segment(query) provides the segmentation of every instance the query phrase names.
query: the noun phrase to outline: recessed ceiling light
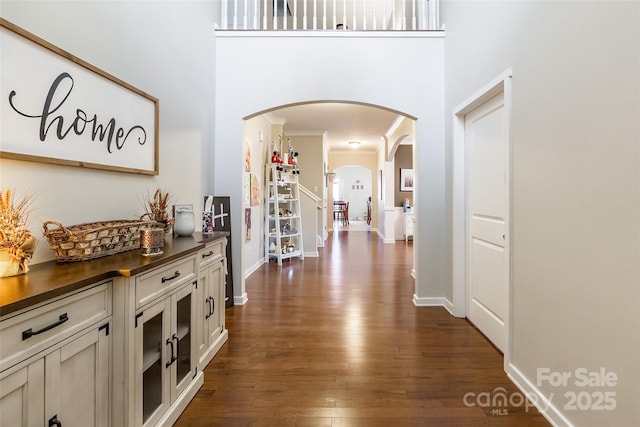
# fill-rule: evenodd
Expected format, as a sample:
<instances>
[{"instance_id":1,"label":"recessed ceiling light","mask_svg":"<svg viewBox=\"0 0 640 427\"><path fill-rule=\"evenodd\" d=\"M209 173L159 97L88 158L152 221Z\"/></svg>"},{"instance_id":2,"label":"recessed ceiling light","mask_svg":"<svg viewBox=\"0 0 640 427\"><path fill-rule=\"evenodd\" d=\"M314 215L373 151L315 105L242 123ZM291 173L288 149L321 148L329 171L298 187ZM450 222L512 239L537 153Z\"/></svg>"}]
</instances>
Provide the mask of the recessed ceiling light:
<instances>
[{"instance_id":1,"label":"recessed ceiling light","mask_svg":"<svg viewBox=\"0 0 640 427\"><path fill-rule=\"evenodd\" d=\"M349 144L352 148L357 148L360 144L360 142L358 141L350 141Z\"/></svg>"}]
</instances>

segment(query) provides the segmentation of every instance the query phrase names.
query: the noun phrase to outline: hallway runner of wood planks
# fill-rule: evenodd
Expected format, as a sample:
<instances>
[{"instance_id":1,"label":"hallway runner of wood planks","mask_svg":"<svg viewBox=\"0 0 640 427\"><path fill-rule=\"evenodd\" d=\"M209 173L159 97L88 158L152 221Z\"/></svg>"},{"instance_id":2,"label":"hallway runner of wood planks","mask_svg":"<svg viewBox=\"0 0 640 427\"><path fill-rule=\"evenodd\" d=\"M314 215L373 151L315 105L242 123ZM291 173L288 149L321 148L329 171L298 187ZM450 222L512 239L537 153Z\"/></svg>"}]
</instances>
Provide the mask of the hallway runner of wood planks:
<instances>
[{"instance_id":1,"label":"hallway runner of wood planks","mask_svg":"<svg viewBox=\"0 0 640 427\"><path fill-rule=\"evenodd\" d=\"M226 312L229 340L206 369L204 385L179 419L175 426L351 426L381 427L396 426L546 426L550 425L534 407L523 402L521 394L504 373L502 355L466 320L452 317L445 309L437 307L417 307L413 305L414 281L410 274L412 266L412 244L383 244L374 233L339 231L330 236L318 258L293 259L278 267L276 263L265 264L247 279L248 304L229 308ZM500 393L514 404L500 406Z\"/></svg>"}]
</instances>

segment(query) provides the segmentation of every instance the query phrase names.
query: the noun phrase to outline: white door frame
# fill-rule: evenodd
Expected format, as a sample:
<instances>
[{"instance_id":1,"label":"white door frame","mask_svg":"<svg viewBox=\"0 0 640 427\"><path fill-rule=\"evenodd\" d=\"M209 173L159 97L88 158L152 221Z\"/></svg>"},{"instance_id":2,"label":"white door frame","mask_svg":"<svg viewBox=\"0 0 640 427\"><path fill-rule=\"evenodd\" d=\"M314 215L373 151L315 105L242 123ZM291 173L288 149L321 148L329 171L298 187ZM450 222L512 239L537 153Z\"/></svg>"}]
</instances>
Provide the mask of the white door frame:
<instances>
[{"instance_id":1,"label":"white door frame","mask_svg":"<svg viewBox=\"0 0 640 427\"><path fill-rule=\"evenodd\" d=\"M466 317L467 313L467 218L467 190L468 163L467 148L465 142L465 115L500 93L504 93L504 105L507 122L509 127L508 133L509 161L508 194L511 194L511 85L512 71L510 67L470 97L453 110L453 237L453 269L452 273L453 285L453 314L457 317ZM509 306L505 322L507 326L507 343L504 355L505 367L510 359L512 341L511 337L512 279L512 271L511 267L512 251L509 250ZM509 224L509 244L511 249L513 219L511 215L511 200L509 200L508 212Z\"/></svg>"}]
</instances>

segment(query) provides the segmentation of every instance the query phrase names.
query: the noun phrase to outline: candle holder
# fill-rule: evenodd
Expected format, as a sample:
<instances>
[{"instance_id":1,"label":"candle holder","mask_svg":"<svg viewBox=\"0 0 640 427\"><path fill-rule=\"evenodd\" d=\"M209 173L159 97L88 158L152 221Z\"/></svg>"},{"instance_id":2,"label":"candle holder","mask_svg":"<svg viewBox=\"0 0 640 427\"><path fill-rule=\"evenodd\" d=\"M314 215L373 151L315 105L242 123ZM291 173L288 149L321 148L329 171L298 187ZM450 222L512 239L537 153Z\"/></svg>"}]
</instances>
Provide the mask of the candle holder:
<instances>
[{"instance_id":1,"label":"candle holder","mask_svg":"<svg viewBox=\"0 0 640 427\"><path fill-rule=\"evenodd\" d=\"M148 228L142 228L140 231L140 242L141 252L143 256L148 256L159 255L163 253L161 249L164 245L165 229L158 227L150 227Z\"/></svg>"}]
</instances>

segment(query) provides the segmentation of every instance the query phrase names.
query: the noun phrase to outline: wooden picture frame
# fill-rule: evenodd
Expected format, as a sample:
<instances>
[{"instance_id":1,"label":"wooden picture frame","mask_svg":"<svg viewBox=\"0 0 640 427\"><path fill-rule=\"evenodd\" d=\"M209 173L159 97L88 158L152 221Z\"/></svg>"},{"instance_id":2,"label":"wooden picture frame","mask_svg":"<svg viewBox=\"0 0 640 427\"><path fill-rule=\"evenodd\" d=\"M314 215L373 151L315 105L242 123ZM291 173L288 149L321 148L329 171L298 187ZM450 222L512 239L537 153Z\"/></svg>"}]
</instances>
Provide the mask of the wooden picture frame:
<instances>
[{"instance_id":1,"label":"wooden picture frame","mask_svg":"<svg viewBox=\"0 0 640 427\"><path fill-rule=\"evenodd\" d=\"M159 174L158 100L100 69L82 60L0 17L0 60L2 77L0 84L0 158L41 162L97 169L152 175Z\"/></svg>"},{"instance_id":2,"label":"wooden picture frame","mask_svg":"<svg viewBox=\"0 0 640 427\"><path fill-rule=\"evenodd\" d=\"M414 185L414 170L410 169L400 168L400 191L413 191Z\"/></svg>"}]
</instances>

